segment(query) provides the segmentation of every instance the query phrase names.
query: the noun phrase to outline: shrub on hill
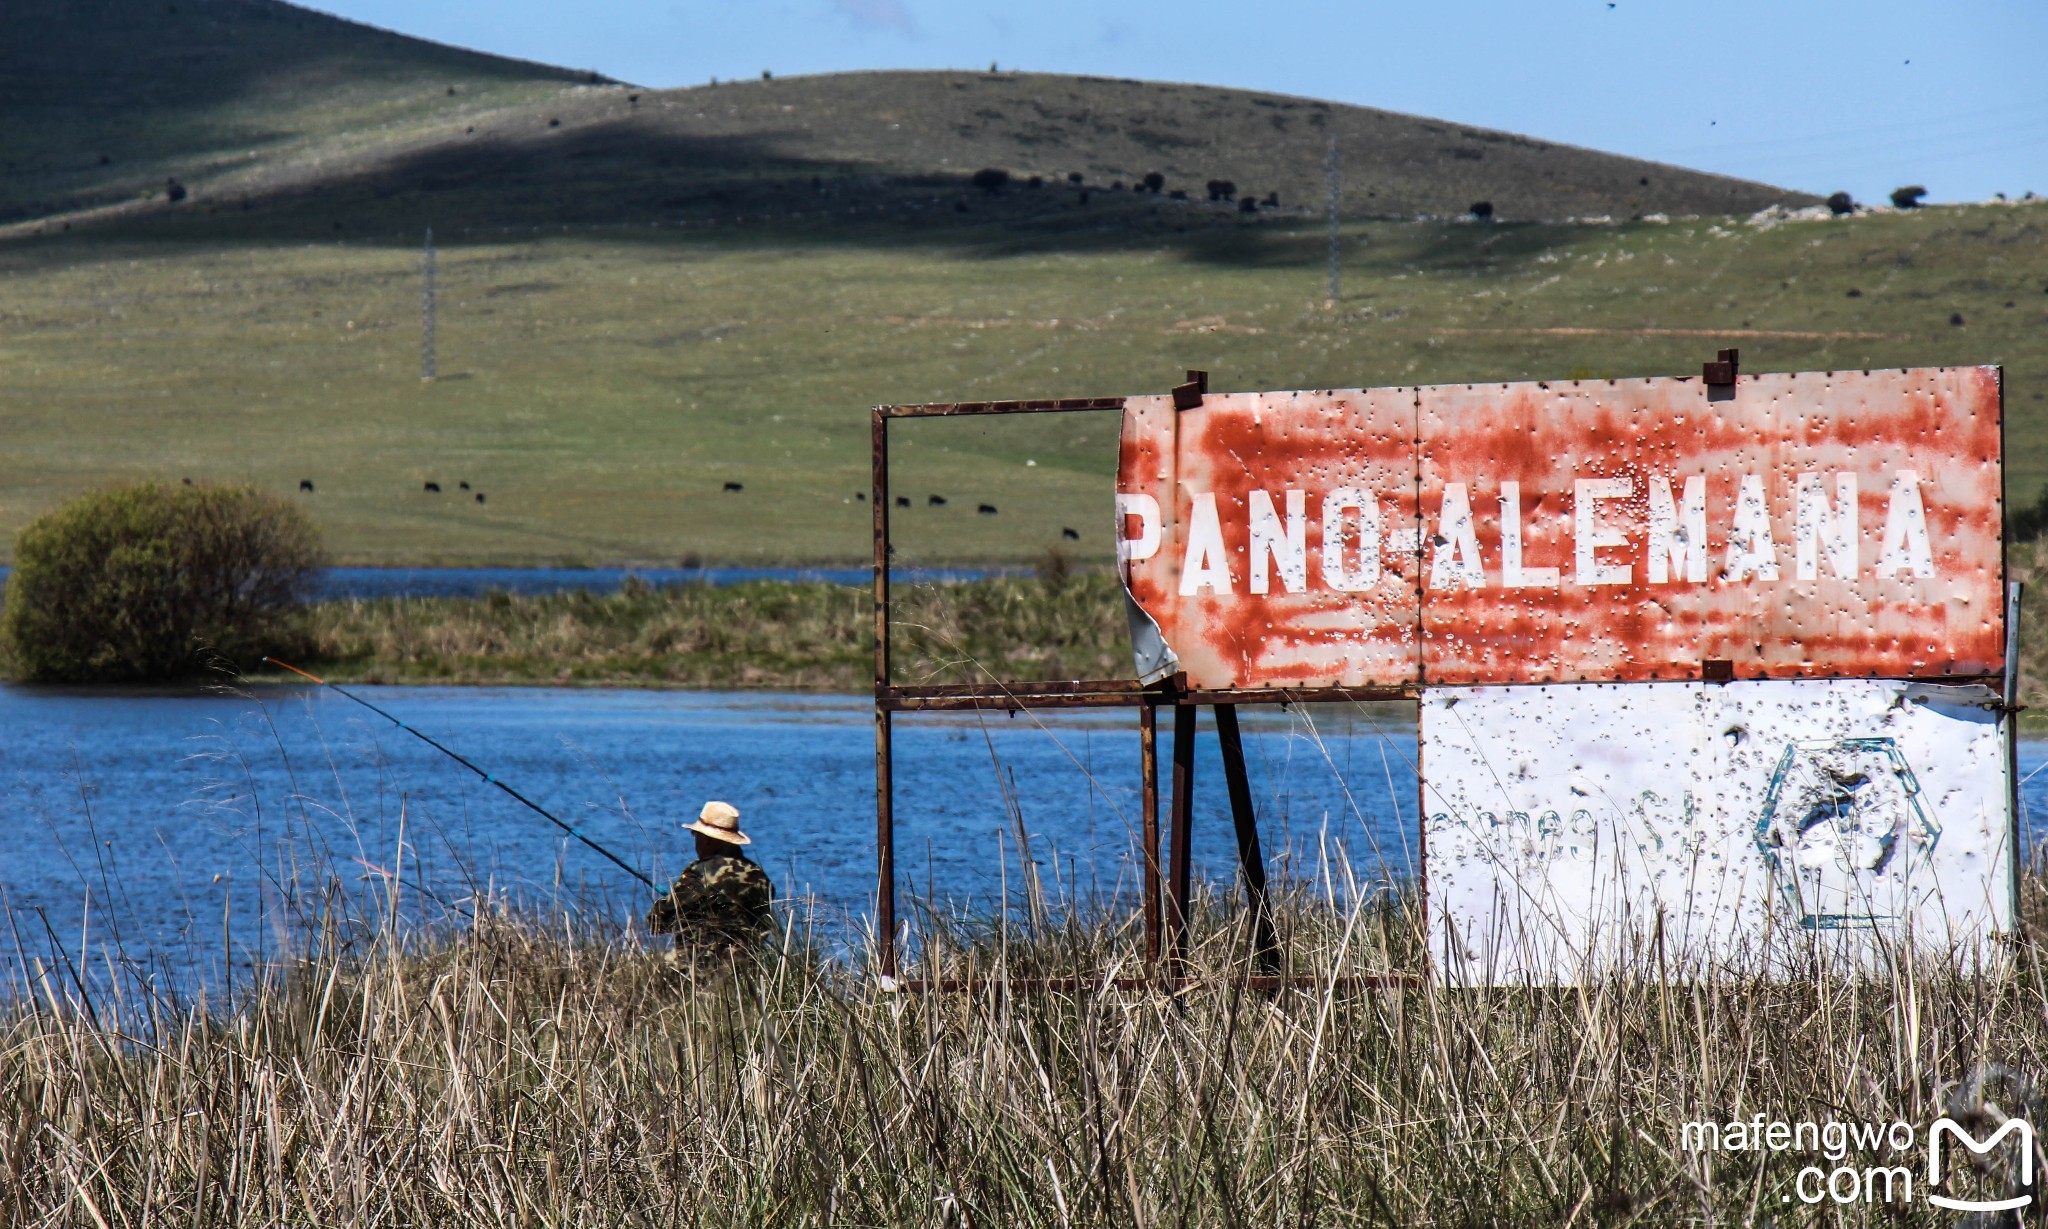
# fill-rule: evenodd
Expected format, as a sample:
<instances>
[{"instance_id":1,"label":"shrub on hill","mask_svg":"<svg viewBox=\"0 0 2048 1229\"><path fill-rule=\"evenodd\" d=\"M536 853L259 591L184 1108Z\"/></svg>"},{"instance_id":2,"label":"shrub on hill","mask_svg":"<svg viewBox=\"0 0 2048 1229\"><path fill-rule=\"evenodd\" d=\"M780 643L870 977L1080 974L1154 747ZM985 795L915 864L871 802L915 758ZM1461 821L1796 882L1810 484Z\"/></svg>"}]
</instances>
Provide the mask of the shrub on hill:
<instances>
[{"instance_id":1,"label":"shrub on hill","mask_svg":"<svg viewBox=\"0 0 2048 1229\"><path fill-rule=\"evenodd\" d=\"M1921 199L1927 195L1927 190L1924 186L1910 185L1894 189L1889 198L1896 209L1913 209L1920 207Z\"/></svg>"},{"instance_id":2,"label":"shrub on hill","mask_svg":"<svg viewBox=\"0 0 2048 1229\"><path fill-rule=\"evenodd\" d=\"M263 653L294 651L304 639L299 615L323 554L315 527L296 506L251 488L202 485L179 488L144 484L89 491L34 520L18 536L0 620L0 634L18 677L40 681L103 682L159 681L251 664Z\"/></svg>"}]
</instances>

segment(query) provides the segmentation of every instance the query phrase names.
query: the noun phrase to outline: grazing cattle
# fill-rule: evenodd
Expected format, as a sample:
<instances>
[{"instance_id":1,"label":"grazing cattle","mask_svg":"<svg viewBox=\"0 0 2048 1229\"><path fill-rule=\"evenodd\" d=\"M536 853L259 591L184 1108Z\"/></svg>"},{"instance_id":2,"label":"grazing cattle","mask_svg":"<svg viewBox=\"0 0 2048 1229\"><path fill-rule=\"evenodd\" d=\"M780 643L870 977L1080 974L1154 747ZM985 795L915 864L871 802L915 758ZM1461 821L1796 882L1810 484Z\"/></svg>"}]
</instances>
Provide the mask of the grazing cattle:
<instances>
[{"instance_id":1,"label":"grazing cattle","mask_svg":"<svg viewBox=\"0 0 2048 1229\"><path fill-rule=\"evenodd\" d=\"M310 480L300 480L298 489L301 493L313 493L315 489L314 483Z\"/></svg>"},{"instance_id":2,"label":"grazing cattle","mask_svg":"<svg viewBox=\"0 0 2048 1229\"><path fill-rule=\"evenodd\" d=\"M471 488L471 484L465 480L459 482L458 486L461 491L469 491Z\"/></svg>"},{"instance_id":3,"label":"grazing cattle","mask_svg":"<svg viewBox=\"0 0 2048 1229\"><path fill-rule=\"evenodd\" d=\"M980 504L977 509L978 513L982 515L996 515L998 511L995 505L987 504Z\"/></svg>"},{"instance_id":4,"label":"grazing cattle","mask_svg":"<svg viewBox=\"0 0 2048 1229\"><path fill-rule=\"evenodd\" d=\"M484 493L480 491L475 493L475 502L480 505L486 503L486 498Z\"/></svg>"},{"instance_id":5,"label":"grazing cattle","mask_svg":"<svg viewBox=\"0 0 2048 1229\"><path fill-rule=\"evenodd\" d=\"M946 506L948 502L946 498L935 494L928 496L928 506L935 507L941 507Z\"/></svg>"},{"instance_id":6,"label":"grazing cattle","mask_svg":"<svg viewBox=\"0 0 2048 1229\"><path fill-rule=\"evenodd\" d=\"M1470 215L1476 219L1489 222L1494 216L1494 205L1489 201L1478 201L1470 205L1469 210Z\"/></svg>"},{"instance_id":7,"label":"grazing cattle","mask_svg":"<svg viewBox=\"0 0 2048 1229\"><path fill-rule=\"evenodd\" d=\"M853 498L857 502L862 502L864 503L867 497L864 492L856 492Z\"/></svg>"},{"instance_id":8,"label":"grazing cattle","mask_svg":"<svg viewBox=\"0 0 2048 1229\"><path fill-rule=\"evenodd\" d=\"M441 488L438 482L428 481L424 483L423 490L427 493L441 493Z\"/></svg>"},{"instance_id":9,"label":"grazing cattle","mask_svg":"<svg viewBox=\"0 0 2048 1229\"><path fill-rule=\"evenodd\" d=\"M1070 527L1063 527L1062 532L1063 539L1073 541L1079 541L1081 536L1078 531Z\"/></svg>"},{"instance_id":10,"label":"grazing cattle","mask_svg":"<svg viewBox=\"0 0 2048 1229\"><path fill-rule=\"evenodd\" d=\"M903 496L898 496L895 500L895 507L906 509L912 507L912 502L909 497Z\"/></svg>"},{"instance_id":11,"label":"grazing cattle","mask_svg":"<svg viewBox=\"0 0 2048 1229\"><path fill-rule=\"evenodd\" d=\"M188 486L193 486L193 479L186 477L181 480L183 485Z\"/></svg>"},{"instance_id":12,"label":"grazing cattle","mask_svg":"<svg viewBox=\"0 0 2048 1229\"><path fill-rule=\"evenodd\" d=\"M725 481L722 488L726 492L741 492L745 489L742 483L731 481Z\"/></svg>"}]
</instances>

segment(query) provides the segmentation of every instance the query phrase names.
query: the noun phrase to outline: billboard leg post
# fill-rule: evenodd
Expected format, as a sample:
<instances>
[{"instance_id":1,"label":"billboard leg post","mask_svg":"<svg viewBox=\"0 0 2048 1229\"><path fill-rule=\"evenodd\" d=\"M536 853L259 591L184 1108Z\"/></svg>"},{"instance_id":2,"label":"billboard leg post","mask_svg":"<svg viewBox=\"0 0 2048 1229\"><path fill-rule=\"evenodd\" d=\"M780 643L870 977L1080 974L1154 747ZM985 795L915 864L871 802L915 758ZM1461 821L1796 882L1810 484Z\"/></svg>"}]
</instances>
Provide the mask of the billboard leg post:
<instances>
[{"instance_id":1,"label":"billboard leg post","mask_svg":"<svg viewBox=\"0 0 2048 1229\"><path fill-rule=\"evenodd\" d=\"M893 847L893 770L891 714L881 710L876 716L877 812L877 869L878 873L876 919L879 972L884 977L894 978L898 972L895 942L895 885Z\"/></svg>"},{"instance_id":2,"label":"billboard leg post","mask_svg":"<svg viewBox=\"0 0 2048 1229\"><path fill-rule=\"evenodd\" d=\"M1161 879L1157 747L1157 707L1146 703L1140 709L1142 860L1142 901L1144 928L1145 958L1148 969L1156 966L1160 956L1160 899Z\"/></svg>"},{"instance_id":3,"label":"billboard leg post","mask_svg":"<svg viewBox=\"0 0 2048 1229\"><path fill-rule=\"evenodd\" d=\"M1249 934L1258 973L1278 973L1279 965L1278 945L1267 904L1265 871L1235 705L1219 704L1214 707L1220 747L1250 917Z\"/></svg>"},{"instance_id":4,"label":"billboard leg post","mask_svg":"<svg viewBox=\"0 0 2048 1229\"><path fill-rule=\"evenodd\" d=\"M1170 810L1171 836L1169 901L1166 920L1169 972L1176 977L1183 974L1186 953L1191 883L1191 832L1193 775L1197 709L1192 703L1177 703L1174 708L1172 787Z\"/></svg>"}]
</instances>

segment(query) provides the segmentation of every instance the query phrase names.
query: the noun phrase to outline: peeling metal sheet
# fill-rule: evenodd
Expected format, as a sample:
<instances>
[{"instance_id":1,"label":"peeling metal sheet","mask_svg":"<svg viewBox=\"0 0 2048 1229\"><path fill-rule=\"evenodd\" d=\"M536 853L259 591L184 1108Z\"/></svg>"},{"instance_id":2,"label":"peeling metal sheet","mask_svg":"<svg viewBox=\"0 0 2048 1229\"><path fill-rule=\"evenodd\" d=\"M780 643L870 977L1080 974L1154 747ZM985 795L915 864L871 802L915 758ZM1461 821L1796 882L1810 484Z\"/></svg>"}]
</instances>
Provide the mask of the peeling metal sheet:
<instances>
[{"instance_id":1,"label":"peeling metal sheet","mask_svg":"<svg viewBox=\"0 0 2048 1229\"><path fill-rule=\"evenodd\" d=\"M1127 400L1117 504L1127 586L1196 687L1299 687L1504 682L1621 682L1702 678L1971 677L1998 674L2004 659L2000 373L1988 367L1748 376L1721 392L1686 378L1208 396L1183 412L1167 396Z\"/></svg>"},{"instance_id":2,"label":"peeling metal sheet","mask_svg":"<svg viewBox=\"0 0 2048 1229\"><path fill-rule=\"evenodd\" d=\"M1768 973L1798 969L1815 955L1866 963L1903 944L1965 964L1998 959L1991 937L2014 927L2015 824L2010 808L2008 744L1997 695L1991 688L1872 680L1429 688L1421 707L1428 915L1432 956L1454 984L1571 983L1620 967L1689 977L1721 972Z\"/></svg>"}]
</instances>

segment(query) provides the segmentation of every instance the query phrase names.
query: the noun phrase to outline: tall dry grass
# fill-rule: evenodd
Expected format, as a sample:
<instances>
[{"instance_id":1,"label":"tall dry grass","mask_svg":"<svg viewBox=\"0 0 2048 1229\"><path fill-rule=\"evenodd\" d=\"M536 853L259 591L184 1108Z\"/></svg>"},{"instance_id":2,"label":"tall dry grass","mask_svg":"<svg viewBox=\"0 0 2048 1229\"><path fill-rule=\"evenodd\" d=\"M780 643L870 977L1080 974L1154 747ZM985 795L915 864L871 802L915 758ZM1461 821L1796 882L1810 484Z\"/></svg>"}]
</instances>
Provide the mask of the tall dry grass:
<instances>
[{"instance_id":1,"label":"tall dry grass","mask_svg":"<svg viewBox=\"0 0 2048 1229\"><path fill-rule=\"evenodd\" d=\"M474 599L386 599L324 603L313 608L313 636L322 669L339 681L606 684L856 690L872 683L872 600L864 589L831 584L760 581L722 587L695 584L656 588L633 582L613 595L575 592L526 597L497 593ZM1070 572L1056 562L1036 576L1005 576L952 584L898 586L893 595L898 681L951 682L1001 678L1126 677L1131 669L1116 580L1105 572Z\"/></svg>"},{"instance_id":2,"label":"tall dry grass","mask_svg":"<svg viewBox=\"0 0 2048 1229\"><path fill-rule=\"evenodd\" d=\"M894 994L852 966L820 958L798 922L738 969L682 969L603 925L483 913L477 924L355 947L331 917L307 960L258 985L231 1010L99 999L47 969L0 1026L0 1218L10 1225L1282 1225L1761 1224L1825 1213L1829 1223L1954 1223L1924 1204L1804 1208L1786 1195L1804 1155L1682 1152L1679 1123L1750 1117L1928 1123L1974 1071L2048 1072L2048 997L2031 948L2005 974L1968 979L1908 963L1879 975L1667 984L1619 977L1572 989L1359 988L1338 975L1415 967L1417 918L1399 897L1370 897L1349 908L1295 887L1276 900L1290 962L1312 982L1274 995L1245 990L1237 915L1224 900L1204 900L1186 989L1114 990L1106 979L1134 969L1128 922L1037 916L928 936L923 972L991 974L1076 966L1104 979L1083 992ZM2038 917L2045 892L2032 879L2028 907Z\"/></svg>"}]
</instances>

